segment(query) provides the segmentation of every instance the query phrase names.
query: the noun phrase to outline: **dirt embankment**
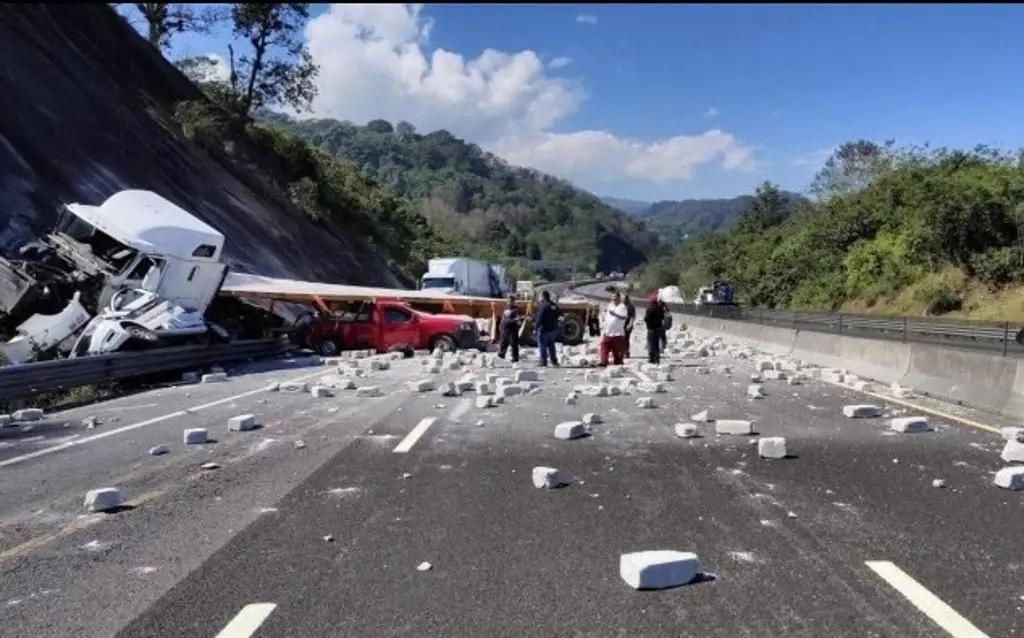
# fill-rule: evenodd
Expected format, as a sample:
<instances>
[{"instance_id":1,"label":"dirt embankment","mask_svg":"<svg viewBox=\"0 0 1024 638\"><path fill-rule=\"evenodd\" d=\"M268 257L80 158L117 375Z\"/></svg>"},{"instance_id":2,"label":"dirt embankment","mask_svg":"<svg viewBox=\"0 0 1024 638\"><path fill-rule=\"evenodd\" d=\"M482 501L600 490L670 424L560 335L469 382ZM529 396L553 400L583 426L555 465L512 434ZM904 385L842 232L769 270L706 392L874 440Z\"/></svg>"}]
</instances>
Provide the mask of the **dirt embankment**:
<instances>
[{"instance_id":1,"label":"dirt embankment","mask_svg":"<svg viewBox=\"0 0 1024 638\"><path fill-rule=\"evenodd\" d=\"M0 4L0 249L10 249L51 226L60 202L99 204L111 194L131 187L155 191L207 221L227 236L227 257L236 269L271 276L367 285L396 286L398 281L371 248L342 230L313 223L242 162L208 157L183 137L168 116L179 102L201 98L199 90L105 5L30 5Z\"/></svg>"}]
</instances>

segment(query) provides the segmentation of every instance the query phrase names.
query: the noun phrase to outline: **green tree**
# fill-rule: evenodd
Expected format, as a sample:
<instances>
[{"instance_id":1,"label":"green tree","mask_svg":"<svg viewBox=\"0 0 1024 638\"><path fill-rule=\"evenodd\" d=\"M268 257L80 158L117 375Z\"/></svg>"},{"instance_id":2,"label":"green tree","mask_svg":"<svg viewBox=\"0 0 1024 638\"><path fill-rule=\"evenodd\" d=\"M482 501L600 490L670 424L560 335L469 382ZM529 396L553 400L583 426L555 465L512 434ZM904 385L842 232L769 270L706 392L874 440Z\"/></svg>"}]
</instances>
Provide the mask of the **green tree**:
<instances>
[{"instance_id":1,"label":"green tree","mask_svg":"<svg viewBox=\"0 0 1024 638\"><path fill-rule=\"evenodd\" d=\"M280 4L231 4L231 18L234 36L242 40L246 48L237 56L233 45L229 46L230 60L230 81L237 110L246 115L257 109L286 105L300 111L308 110L317 94L315 80L319 71L302 39L302 30L308 18L309 3L284 3Z\"/></svg>"},{"instance_id":2,"label":"green tree","mask_svg":"<svg viewBox=\"0 0 1024 638\"><path fill-rule=\"evenodd\" d=\"M135 22L127 13L127 9L135 9L141 22L146 40L156 48L162 50L167 49L173 36L189 32L205 35L209 33L215 25L225 17L223 10L216 6L203 6L180 3L110 3L130 23Z\"/></svg>"}]
</instances>

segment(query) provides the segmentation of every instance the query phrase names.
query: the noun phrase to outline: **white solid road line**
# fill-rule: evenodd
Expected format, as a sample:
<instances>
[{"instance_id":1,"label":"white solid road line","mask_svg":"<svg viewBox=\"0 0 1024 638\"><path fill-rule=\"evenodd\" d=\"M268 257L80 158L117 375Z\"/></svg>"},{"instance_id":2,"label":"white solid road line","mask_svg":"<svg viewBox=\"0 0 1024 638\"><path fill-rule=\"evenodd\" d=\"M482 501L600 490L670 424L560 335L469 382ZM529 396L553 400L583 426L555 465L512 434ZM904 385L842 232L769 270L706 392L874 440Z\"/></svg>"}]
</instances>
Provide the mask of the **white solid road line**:
<instances>
[{"instance_id":1,"label":"white solid road line","mask_svg":"<svg viewBox=\"0 0 1024 638\"><path fill-rule=\"evenodd\" d=\"M886 561L866 561L866 565L907 599L930 619L954 638L989 638L988 636L893 563Z\"/></svg>"},{"instance_id":2,"label":"white solid road line","mask_svg":"<svg viewBox=\"0 0 1024 638\"><path fill-rule=\"evenodd\" d=\"M0 462L0 468L20 463L24 461L50 454L63 450L74 447L166 421L175 418L268 391L270 384L259 388L190 408L109 430L93 435L35 451L27 454L11 458ZM325 373L323 369L316 372L300 376L290 381L301 381Z\"/></svg>"},{"instance_id":3,"label":"white solid road line","mask_svg":"<svg viewBox=\"0 0 1024 638\"><path fill-rule=\"evenodd\" d=\"M393 453L406 453L410 451L415 444L431 426L438 419L435 417L429 417L421 420L408 434L393 450Z\"/></svg>"},{"instance_id":4,"label":"white solid road line","mask_svg":"<svg viewBox=\"0 0 1024 638\"><path fill-rule=\"evenodd\" d=\"M255 633L274 610L277 605L273 603L257 603L247 605L241 609L237 615L219 632L215 638L249 638Z\"/></svg>"}]
</instances>

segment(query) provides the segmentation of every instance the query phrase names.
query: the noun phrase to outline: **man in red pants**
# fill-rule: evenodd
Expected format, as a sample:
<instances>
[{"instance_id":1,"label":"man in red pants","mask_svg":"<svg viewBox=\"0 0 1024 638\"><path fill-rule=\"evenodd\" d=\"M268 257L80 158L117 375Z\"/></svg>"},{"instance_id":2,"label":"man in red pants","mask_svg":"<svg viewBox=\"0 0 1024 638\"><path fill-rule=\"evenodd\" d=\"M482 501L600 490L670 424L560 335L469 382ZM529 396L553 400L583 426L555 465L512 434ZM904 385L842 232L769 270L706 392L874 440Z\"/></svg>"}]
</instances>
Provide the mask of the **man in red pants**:
<instances>
[{"instance_id":1,"label":"man in red pants","mask_svg":"<svg viewBox=\"0 0 1024 638\"><path fill-rule=\"evenodd\" d=\"M625 326L628 319L628 310L622 302L621 293L615 292L611 303L605 312L602 336L599 347L600 365L605 368L608 364L609 354L611 354L615 365L623 365L626 348Z\"/></svg>"}]
</instances>

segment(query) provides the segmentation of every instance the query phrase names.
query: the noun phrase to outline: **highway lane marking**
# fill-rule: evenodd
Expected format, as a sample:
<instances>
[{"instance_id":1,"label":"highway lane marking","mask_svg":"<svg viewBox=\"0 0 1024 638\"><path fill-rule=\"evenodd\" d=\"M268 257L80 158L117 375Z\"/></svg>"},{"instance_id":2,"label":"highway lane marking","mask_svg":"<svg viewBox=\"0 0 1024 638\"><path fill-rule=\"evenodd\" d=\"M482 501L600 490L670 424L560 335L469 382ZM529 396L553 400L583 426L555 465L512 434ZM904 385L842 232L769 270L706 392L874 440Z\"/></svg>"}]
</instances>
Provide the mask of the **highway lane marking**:
<instances>
[{"instance_id":1,"label":"highway lane marking","mask_svg":"<svg viewBox=\"0 0 1024 638\"><path fill-rule=\"evenodd\" d=\"M866 561L866 565L901 594L930 619L954 638L989 638L988 636L893 563L888 561Z\"/></svg>"},{"instance_id":2,"label":"highway lane marking","mask_svg":"<svg viewBox=\"0 0 1024 638\"><path fill-rule=\"evenodd\" d=\"M472 400L466 398L459 401L449 415L449 419L457 424L463 415L464 415L468 412L472 405Z\"/></svg>"},{"instance_id":3,"label":"highway lane marking","mask_svg":"<svg viewBox=\"0 0 1024 638\"><path fill-rule=\"evenodd\" d=\"M392 453L406 453L410 451L415 444L434 423L438 419L435 417L429 417L421 420L394 449Z\"/></svg>"},{"instance_id":4,"label":"highway lane marking","mask_svg":"<svg viewBox=\"0 0 1024 638\"><path fill-rule=\"evenodd\" d=\"M250 638L260 627L275 609L277 605L273 603L256 603L245 605L238 613L214 638Z\"/></svg>"},{"instance_id":5,"label":"highway lane marking","mask_svg":"<svg viewBox=\"0 0 1024 638\"><path fill-rule=\"evenodd\" d=\"M124 433L217 406L268 391L273 384L268 384L259 388L217 400L136 423L105 431L97 434L67 442L8 459L0 462L0 468L11 466L22 462ZM325 374L325 370L321 369L316 372L304 375L290 380L290 382L296 382Z\"/></svg>"}]
</instances>

